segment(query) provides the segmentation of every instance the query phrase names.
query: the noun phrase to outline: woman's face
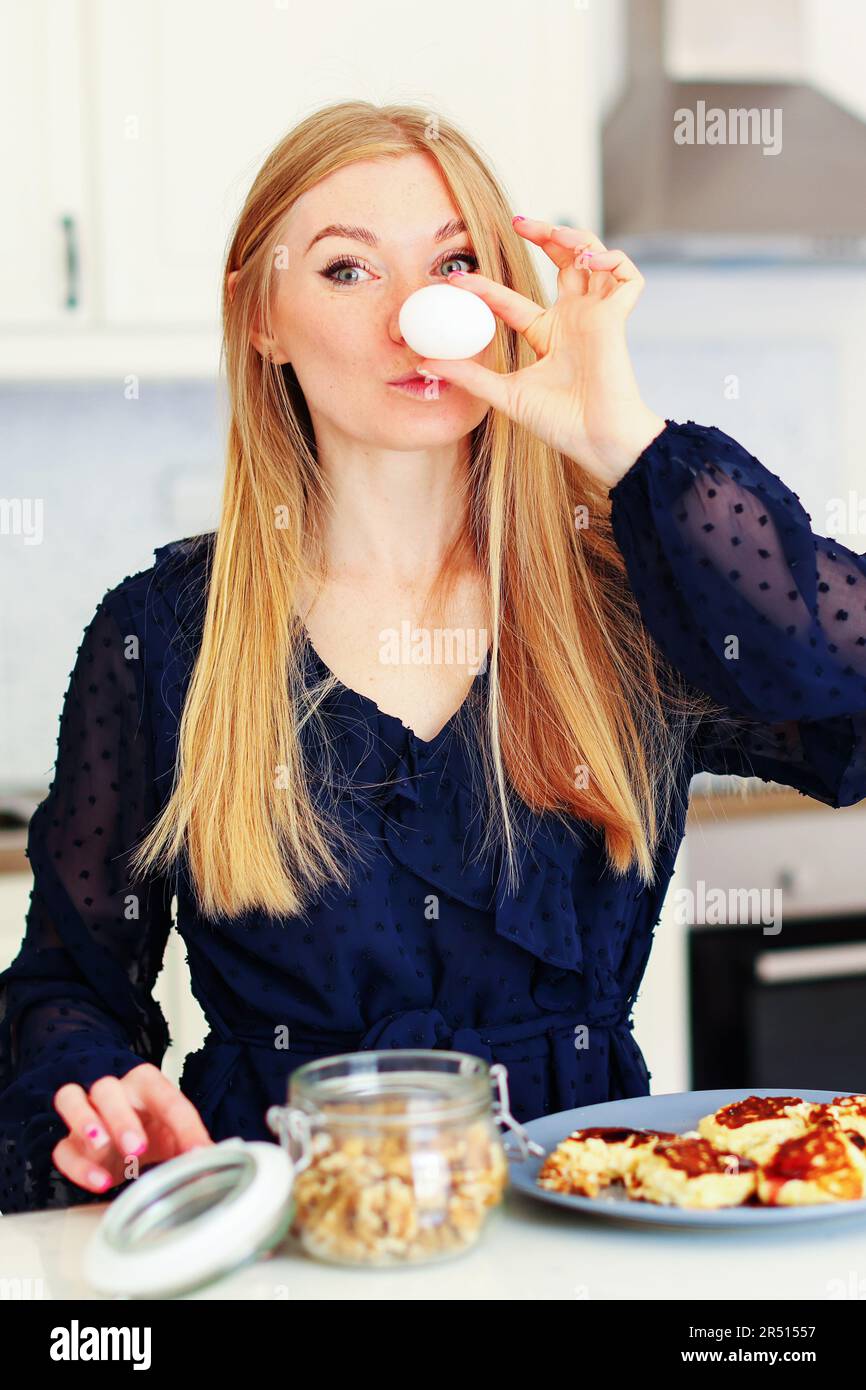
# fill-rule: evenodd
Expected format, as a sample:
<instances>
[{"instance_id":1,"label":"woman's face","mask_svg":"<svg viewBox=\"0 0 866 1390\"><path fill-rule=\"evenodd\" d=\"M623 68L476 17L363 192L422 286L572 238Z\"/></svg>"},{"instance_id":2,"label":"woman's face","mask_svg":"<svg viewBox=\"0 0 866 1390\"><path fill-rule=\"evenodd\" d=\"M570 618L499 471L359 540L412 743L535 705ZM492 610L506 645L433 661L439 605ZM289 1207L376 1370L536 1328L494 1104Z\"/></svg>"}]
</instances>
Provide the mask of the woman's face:
<instances>
[{"instance_id":1,"label":"woman's face","mask_svg":"<svg viewBox=\"0 0 866 1390\"><path fill-rule=\"evenodd\" d=\"M299 198L283 225L273 308L274 360L292 364L306 400L319 444L343 437L372 446L399 451L442 446L464 437L482 421L489 407L463 389L440 381L437 394L412 395L390 383L408 375L425 382L413 369L422 359L402 339L397 316L406 297L424 286L446 282L449 269L476 270L473 248L433 158L420 152L396 159L359 161L329 175ZM474 360L493 366L493 341Z\"/></svg>"}]
</instances>

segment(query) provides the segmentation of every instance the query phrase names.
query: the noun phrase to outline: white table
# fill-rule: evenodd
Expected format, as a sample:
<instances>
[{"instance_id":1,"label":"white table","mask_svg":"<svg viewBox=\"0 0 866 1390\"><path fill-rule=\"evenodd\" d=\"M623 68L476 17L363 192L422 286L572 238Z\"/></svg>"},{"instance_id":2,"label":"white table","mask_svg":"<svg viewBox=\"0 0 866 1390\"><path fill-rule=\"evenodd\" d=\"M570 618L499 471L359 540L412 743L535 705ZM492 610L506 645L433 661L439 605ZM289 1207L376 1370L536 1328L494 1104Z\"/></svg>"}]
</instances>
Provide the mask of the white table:
<instances>
[{"instance_id":1,"label":"white table","mask_svg":"<svg viewBox=\"0 0 866 1390\"><path fill-rule=\"evenodd\" d=\"M825 1222L803 1223L779 1230L702 1230L610 1221L553 1207L512 1191L491 1219L477 1248L440 1264L396 1270L355 1270L325 1265L303 1254L290 1239L277 1254L226 1277L189 1297L200 1299L280 1300L644 1300L828 1300L866 1298L866 1218L838 1215ZM81 1253L107 1204L0 1218L0 1280L31 1280L31 1297L95 1299L81 1275Z\"/></svg>"}]
</instances>

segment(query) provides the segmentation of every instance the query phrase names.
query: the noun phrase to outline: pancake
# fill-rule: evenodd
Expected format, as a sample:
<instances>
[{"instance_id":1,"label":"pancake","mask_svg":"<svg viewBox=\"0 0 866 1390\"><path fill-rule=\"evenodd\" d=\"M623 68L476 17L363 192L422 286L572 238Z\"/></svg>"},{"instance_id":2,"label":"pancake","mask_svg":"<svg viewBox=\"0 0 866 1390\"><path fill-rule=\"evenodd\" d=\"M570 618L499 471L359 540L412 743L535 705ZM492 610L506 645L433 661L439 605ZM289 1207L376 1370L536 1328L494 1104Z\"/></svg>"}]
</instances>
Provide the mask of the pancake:
<instances>
[{"instance_id":1,"label":"pancake","mask_svg":"<svg viewBox=\"0 0 866 1390\"><path fill-rule=\"evenodd\" d=\"M659 1140L677 1138L672 1132L604 1126L576 1129L547 1156L536 1178L539 1185L553 1191L593 1197L604 1187L622 1179L642 1151Z\"/></svg>"},{"instance_id":2,"label":"pancake","mask_svg":"<svg viewBox=\"0 0 866 1390\"><path fill-rule=\"evenodd\" d=\"M825 1103L808 1102L797 1096L765 1097L751 1095L701 1118L696 1129L684 1133L605 1126L573 1130L546 1158L536 1179L539 1185L553 1191L593 1197L613 1183L621 1183L630 1199L693 1209L711 1210L750 1203L789 1206L866 1198L866 1095L853 1094Z\"/></svg>"},{"instance_id":3,"label":"pancake","mask_svg":"<svg viewBox=\"0 0 866 1390\"><path fill-rule=\"evenodd\" d=\"M758 1165L750 1158L720 1150L707 1139L677 1137L670 1140L663 1140L639 1153L635 1163L624 1179L630 1196L649 1202L686 1208L708 1210L742 1205L755 1193Z\"/></svg>"},{"instance_id":4,"label":"pancake","mask_svg":"<svg viewBox=\"0 0 866 1390\"><path fill-rule=\"evenodd\" d=\"M838 1096L824 1107L825 1113L837 1121L843 1129L855 1132L866 1138L866 1095L859 1094L844 1096Z\"/></svg>"},{"instance_id":5,"label":"pancake","mask_svg":"<svg viewBox=\"0 0 866 1390\"><path fill-rule=\"evenodd\" d=\"M860 1199L866 1196L866 1137L858 1132L843 1129L831 1115L805 1133L783 1142L760 1170L758 1176L758 1197L764 1205L799 1205Z\"/></svg>"},{"instance_id":6,"label":"pancake","mask_svg":"<svg viewBox=\"0 0 866 1390\"><path fill-rule=\"evenodd\" d=\"M731 1103L700 1119L697 1126L699 1134L720 1150L750 1158L759 1163L768 1160L780 1143L804 1133L810 1125L815 1106L797 1097L765 1097L751 1096L743 1100Z\"/></svg>"}]
</instances>

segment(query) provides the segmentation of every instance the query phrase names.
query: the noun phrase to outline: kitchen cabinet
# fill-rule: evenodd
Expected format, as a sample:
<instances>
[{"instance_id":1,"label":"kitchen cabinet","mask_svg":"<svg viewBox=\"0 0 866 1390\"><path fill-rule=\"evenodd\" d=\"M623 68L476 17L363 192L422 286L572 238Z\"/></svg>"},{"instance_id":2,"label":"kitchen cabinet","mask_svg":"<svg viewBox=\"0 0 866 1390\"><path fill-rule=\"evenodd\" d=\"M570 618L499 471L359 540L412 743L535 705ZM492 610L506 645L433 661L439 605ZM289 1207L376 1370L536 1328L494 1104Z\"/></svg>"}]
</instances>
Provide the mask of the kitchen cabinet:
<instances>
[{"instance_id":1,"label":"kitchen cabinet","mask_svg":"<svg viewBox=\"0 0 866 1390\"><path fill-rule=\"evenodd\" d=\"M52 327L60 331L81 326L91 320L93 305L81 292L82 276L90 270L92 209L88 201L85 168L82 74L82 33L78 8L66 0L32 0L26 4L3 1L0 11L0 154L6 206L0 262L0 313L3 327Z\"/></svg>"},{"instance_id":2,"label":"kitchen cabinet","mask_svg":"<svg viewBox=\"0 0 866 1390\"><path fill-rule=\"evenodd\" d=\"M756 794L745 800L730 796L717 800L713 811L694 798L688 836L685 883L695 903L705 901L710 889L721 890L731 902L738 902L737 894L777 894L782 918L831 917L866 909L866 884L863 877L862 848L866 817L866 804L833 809L793 792Z\"/></svg>"},{"instance_id":3,"label":"kitchen cabinet","mask_svg":"<svg viewBox=\"0 0 866 1390\"><path fill-rule=\"evenodd\" d=\"M451 116L464 127L506 181L516 207L559 221L596 225L599 211L592 50L587 15L572 5L529 7L521 0L482 0L462 11L459 33L446 25L408 26L399 0L382 0L362 13L350 0L333 0L324 25L313 9L290 0L250 7L239 0L185 0L181 6L165 0L37 0L32 6L0 0L7 108L3 140L16 217L7 222L3 261L10 293L0 296L0 377L125 375L137 372L216 374L218 367L221 272L233 224L250 184L268 151L296 122L322 105L350 98L406 102ZM552 138L539 141L540 119L529 119L512 82L477 82L481 62L486 70L518 74L525 92L545 91L544 127ZM79 255L75 311L64 304L68 237L73 237ZM71 232L57 220L66 214L74 220Z\"/></svg>"},{"instance_id":4,"label":"kitchen cabinet","mask_svg":"<svg viewBox=\"0 0 866 1390\"><path fill-rule=\"evenodd\" d=\"M287 16L274 6L215 5L189 0L181 5L155 0L144 6L134 0L102 0L93 7L90 89L96 137L89 151L99 195L103 321L109 325L214 326L218 323L221 267L230 227L260 158L281 129L272 95L279 91L284 122L288 127L305 89L302 58Z\"/></svg>"}]
</instances>

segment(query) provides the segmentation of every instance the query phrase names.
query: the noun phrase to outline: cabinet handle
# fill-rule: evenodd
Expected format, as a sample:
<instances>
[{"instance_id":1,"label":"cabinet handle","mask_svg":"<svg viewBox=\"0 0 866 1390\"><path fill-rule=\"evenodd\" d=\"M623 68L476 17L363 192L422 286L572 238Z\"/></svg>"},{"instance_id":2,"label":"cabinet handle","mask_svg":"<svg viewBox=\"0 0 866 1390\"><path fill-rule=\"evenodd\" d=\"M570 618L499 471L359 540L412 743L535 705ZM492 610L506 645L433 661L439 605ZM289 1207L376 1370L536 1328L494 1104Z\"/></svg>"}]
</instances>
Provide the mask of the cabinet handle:
<instances>
[{"instance_id":1,"label":"cabinet handle","mask_svg":"<svg viewBox=\"0 0 866 1390\"><path fill-rule=\"evenodd\" d=\"M74 217L66 215L61 218L61 223L64 235L66 275L66 291L65 308L74 310L79 304L79 276L80 264L77 226Z\"/></svg>"}]
</instances>

